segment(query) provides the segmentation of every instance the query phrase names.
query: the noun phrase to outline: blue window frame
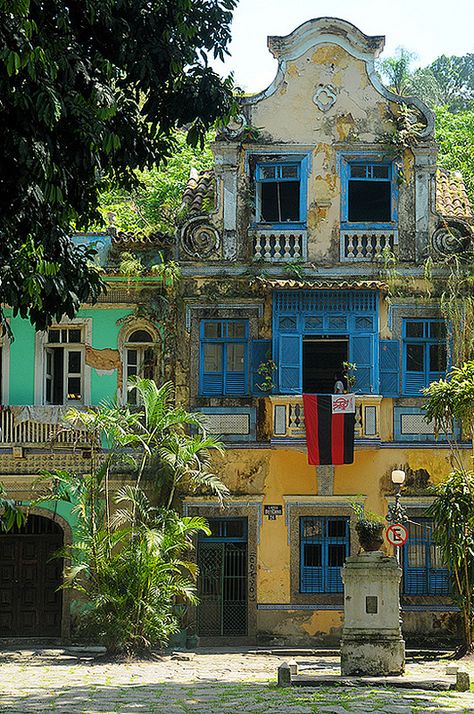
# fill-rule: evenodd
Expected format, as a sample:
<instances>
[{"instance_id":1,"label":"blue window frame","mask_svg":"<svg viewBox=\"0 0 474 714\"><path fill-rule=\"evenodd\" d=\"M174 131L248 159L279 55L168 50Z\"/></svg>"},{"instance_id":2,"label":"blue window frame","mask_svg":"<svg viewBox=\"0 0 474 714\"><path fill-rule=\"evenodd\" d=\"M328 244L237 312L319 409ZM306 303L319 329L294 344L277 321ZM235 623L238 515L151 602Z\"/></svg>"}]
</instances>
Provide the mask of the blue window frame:
<instances>
[{"instance_id":1,"label":"blue window frame","mask_svg":"<svg viewBox=\"0 0 474 714\"><path fill-rule=\"evenodd\" d=\"M403 548L403 593L407 595L450 595L450 582L449 571L443 564L440 550L433 540L432 535L432 521L427 518L417 518L417 522L411 522L407 524L409 535L408 539Z\"/></svg>"},{"instance_id":2,"label":"blue window frame","mask_svg":"<svg viewBox=\"0 0 474 714\"><path fill-rule=\"evenodd\" d=\"M343 161L342 165L341 178L342 185L341 198L342 202L341 211L341 224L347 229L365 228L370 225L376 228L396 228L398 217L398 190L393 162L366 160Z\"/></svg>"},{"instance_id":3,"label":"blue window frame","mask_svg":"<svg viewBox=\"0 0 474 714\"><path fill-rule=\"evenodd\" d=\"M329 290L273 291L273 341L272 352L278 368L275 374L278 381L278 391L282 394L301 394L304 389L305 377L303 370L303 338L322 339L326 336L339 336L348 342L348 361L357 363L357 379L354 391L363 394L378 393L378 294L374 291L330 291ZM338 365L328 362L329 379L333 378L335 372L339 371Z\"/></svg>"},{"instance_id":4,"label":"blue window frame","mask_svg":"<svg viewBox=\"0 0 474 714\"><path fill-rule=\"evenodd\" d=\"M211 535L206 535L200 531L199 540L209 542L247 542L247 518L226 518L224 519L208 519L208 524L211 531Z\"/></svg>"},{"instance_id":5,"label":"blue window frame","mask_svg":"<svg viewBox=\"0 0 474 714\"><path fill-rule=\"evenodd\" d=\"M349 517L315 517L300 517L300 593L338 593L343 592L341 569L349 553L350 544L349 535Z\"/></svg>"},{"instance_id":6,"label":"blue window frame","mask_svg":"<svg viewBox=\"0 0 474 714\"><path fill-rule=\"evenodd\" d=\"M202 320L200 326L200 394L205 396L222 395L243 395L248 393L248 320Z\"/></svg>"},{"instance_id":7,"label":"blue window frame","mask_svg":"<svg viewBox=\"0 0 474 714\"><path fill-rule=\"evenodd\" d=\"M420 391L431 383L445 376L447 367L447 343L446 324L444 320L428 319L410 319L403 320L403 394L408 395L420 395Z\"/></svg>"},{"instance_id":8,"label":"blue window frame","mask_svg":"<svg viewBox=\"0 0 474 714\"><path fill-rule=\"evenodd\" d=\"M256 164L256 224L269 224L275 227L287 228L304 226L306 222L306 193L307 187L306 174L307 158L300 160L290 160L282 162L262 162Z\"/></svg>"}]
</instances>

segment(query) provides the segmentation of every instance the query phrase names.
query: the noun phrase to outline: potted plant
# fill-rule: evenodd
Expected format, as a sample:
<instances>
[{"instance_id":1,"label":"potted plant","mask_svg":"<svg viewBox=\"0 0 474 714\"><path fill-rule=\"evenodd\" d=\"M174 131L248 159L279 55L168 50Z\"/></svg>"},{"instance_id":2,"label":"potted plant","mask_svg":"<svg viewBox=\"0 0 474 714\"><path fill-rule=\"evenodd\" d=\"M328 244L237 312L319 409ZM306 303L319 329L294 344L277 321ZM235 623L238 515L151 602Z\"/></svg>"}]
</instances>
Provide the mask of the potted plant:
<instances>
[{"instance_id":1,"label":"potted plant","mask_svg":"<svg viewBox=\"0 0 474 714\"><path fill-rule=\"evenodd\" d=\"M357 370L357 364L345 361L342 363L343 371L343 375L346 382L348 392L351 392L356 382L356 377L355 373Z\"/></svg>"},{"instance_id":2,"label":"potted plant","mask_svg":"<svg viewBox=\"0 0 474 714\"><path fill-rule=\"evenodd\" d=\"M367 552L376 551L380 549L384 542L383 533L385 526L385 522L383 518L377 514L366 510L363 504L358 502L352 502L351 506L357 518L355 529L358 536L359 542L362 549Z\"/></svg>"},{"instance_id":3,"label":"potted plant","mask_svg":"<svg viewBox=\"0 0 474 714\"><path fill-rule=\"evenodd\" d=\"M260 363L257 370L257 374L261 376L262 378L261 382L257 386L261 391L266 392L270 392L275 386L273 379L273 372L276 371L277 367L276 363L271 359L267 359L266 361Z\"/></svg>"}]
</instances>

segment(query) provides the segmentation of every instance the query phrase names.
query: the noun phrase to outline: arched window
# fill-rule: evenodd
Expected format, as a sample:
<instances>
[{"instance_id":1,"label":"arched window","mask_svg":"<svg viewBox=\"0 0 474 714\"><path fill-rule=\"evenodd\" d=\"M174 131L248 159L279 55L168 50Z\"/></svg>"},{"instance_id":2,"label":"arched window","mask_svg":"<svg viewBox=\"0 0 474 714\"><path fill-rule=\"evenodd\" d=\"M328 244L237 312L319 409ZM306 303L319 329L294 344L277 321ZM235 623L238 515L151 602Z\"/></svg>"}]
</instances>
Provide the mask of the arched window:
<instances>
[{"instance_id":1,"label":"arched window","mask_svg":"<svg viewBox=\"0 0 474 714\"><path fill-rule=\"evenodd\" d=\"M134 376L155 380L156 376L157 354L155 339L150 330L143 328L139 328L130 332L127 336L124 345L123 357L124 371L124 389L123 394L125 402L131 405L135 405L139 404L139 396L136 390L127 391L127 385L129 377Z\"/></svg>"}]
</instances>

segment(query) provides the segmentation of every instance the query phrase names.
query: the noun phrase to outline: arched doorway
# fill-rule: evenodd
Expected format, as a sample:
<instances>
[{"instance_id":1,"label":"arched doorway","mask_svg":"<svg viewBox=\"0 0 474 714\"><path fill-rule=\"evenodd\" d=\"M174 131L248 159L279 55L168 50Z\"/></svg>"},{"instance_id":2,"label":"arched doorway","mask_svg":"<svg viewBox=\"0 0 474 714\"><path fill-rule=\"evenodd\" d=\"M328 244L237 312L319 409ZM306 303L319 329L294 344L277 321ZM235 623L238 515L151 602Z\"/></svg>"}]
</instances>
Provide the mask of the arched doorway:
<instances>
[{"instance_id":1,"label":"arched doorway","mask_svg":"<svg viewBox=\"0 0 474 714\"><path fill-rule=\"evenodd\" d=\"M7 534L0 534L0 637L60 637L63 602L63 593L58 589L62 582L63 560L51 557L64 543L64 534L60 524L44 516L33 514L28 517L27 524L20 528L15 528Z\"/></svg>"}]
</instances>

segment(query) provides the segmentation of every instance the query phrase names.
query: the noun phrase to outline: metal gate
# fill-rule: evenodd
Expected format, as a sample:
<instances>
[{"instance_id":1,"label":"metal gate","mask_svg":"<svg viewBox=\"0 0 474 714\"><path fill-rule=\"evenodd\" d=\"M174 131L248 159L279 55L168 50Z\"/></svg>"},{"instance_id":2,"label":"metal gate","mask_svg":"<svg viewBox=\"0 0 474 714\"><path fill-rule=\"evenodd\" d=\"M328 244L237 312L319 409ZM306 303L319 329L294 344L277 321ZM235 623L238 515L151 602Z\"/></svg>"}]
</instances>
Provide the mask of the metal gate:
<instances>
[{"instance_id":1,"label":"metal gate","mask_svg":"<svg viewBox=\"0 0 474 714\"><path fill-rule=\"evenodd\" d=\"M198 635L207 637L228 636L245 636L247 632L247 524L246 519L217 519L208 521L212 532L211 536L201 538L198 545L198 562L199 568L198 591L199 599L197 623Z\"/></svg>"}]
</instances>

